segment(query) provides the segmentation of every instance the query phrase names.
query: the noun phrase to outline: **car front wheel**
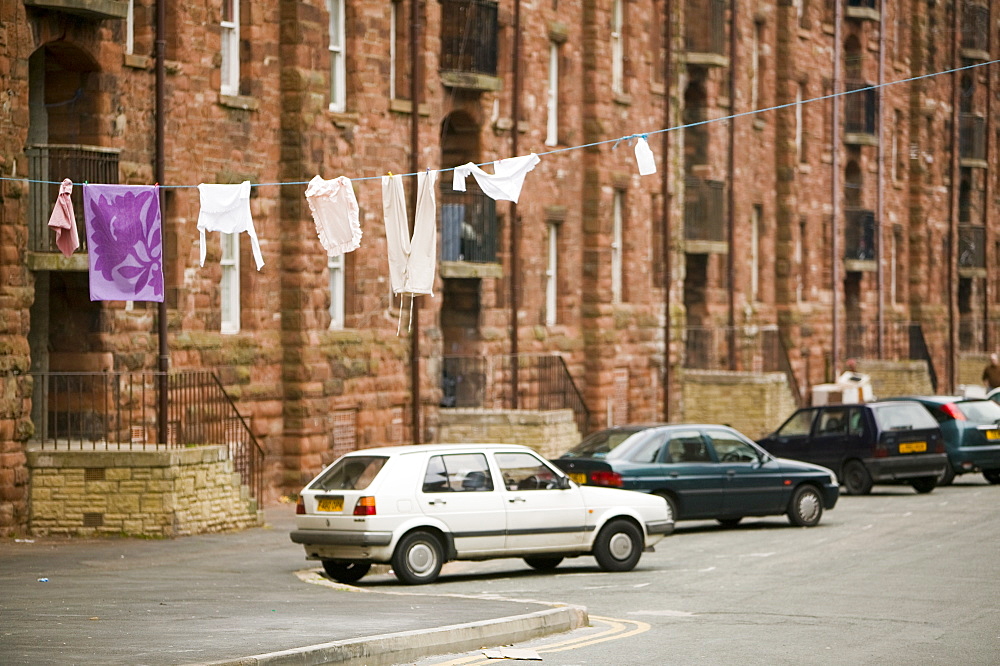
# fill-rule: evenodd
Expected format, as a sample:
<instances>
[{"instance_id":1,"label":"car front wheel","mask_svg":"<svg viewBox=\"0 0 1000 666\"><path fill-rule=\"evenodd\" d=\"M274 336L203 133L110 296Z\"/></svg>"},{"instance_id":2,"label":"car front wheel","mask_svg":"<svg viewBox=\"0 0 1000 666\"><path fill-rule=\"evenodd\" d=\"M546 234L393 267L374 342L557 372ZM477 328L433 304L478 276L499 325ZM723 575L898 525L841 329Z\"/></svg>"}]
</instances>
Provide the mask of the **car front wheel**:
<instances>
[{"instance_id":1,"label":"car front wheel","mask_svg":"<svg viewBox=\"0 0 1000 666\"><path fill-rule=\"evenodd\" d=\"M620 519L612 521L605 526L598 535L594 544L594 555L599 566L606 571L629 571L633 569L640 559L643 547L643 535L640 529L630 522Z\"/></svg>"},{"instance_id":2,"label":"car front wheel","mask_svg":"<svg viewBox=\"0 0 1000 666\"><path fill-rule=\"evenodd\" d=\"M870 475L864 465L860 462L856 460L852 460L845 465L843 473L843 483L847 493L853 495L866 495L870 493L872 488L873 483Z\"/></svg>"},{"instance_id":3,"label":"car front wheel","mask_svg":"<svg viewBox=\"0 0 1000 666\"><path fill-rule=\"evenodd\" d=\"M993 469L995 470L987 470L983 471L983 475L986 480L991 484L1000 484L1000 470Z\"/></svg>"},{"instance_id":4,"label":"car front wheel","mask_svg":"<svg viewBox=\"0 0 1000 666\"><path fill-rule=\"evenodd\" d=\"M395 575L405 584L414 585L431 583L438 578L443 562L443 551L440 542L430 533L422 531L416 531L408 534L401 539L392 557L392 564Z\"/></svg>"},{"instance_id":5,"label":"car front wheel","mask_svg":"<svg viewBox=\"0 0 1000 666\"><path fill-rule=\"evenodd\" d=\"M931 492L938 484L938 477L922 477L911 481L911 486L919 493L923 494Z\"/></svg>"},{"instance_id":6,"label":"car front wheel","mask_svg":"<svg viewBox=\"0 0 1000 666\"><path fill-rule=\"evenodd\" d=\"M529 566L537 570L543 571L547 571L555 569L560 564L564 558L556 556L548 557L539 556L535 557L527 557L523 559Z\"/></svg>"},{"instance_id":7,"label":"car front wheel","mask_svg":"<svg viewBox=\"0 0 1000 666\"><path fill-rule=\"evenodd\" d=\"M798 486L793 494L788 509L788 519L793 526L811 527L818 524L823 514L823 503L820 494L814 487L808 485Z\"/></svg>"},{"instance_id":8,"label":"car front wheel","mask_svg":"<svg viewBox=\"0 0 1000 666\"><path fill-rule=\"evenodd\" d=\"M348 584L356 582L366 575L369 571L371 567L371 563L347 561L327 560L322 560L323 567L328 576L340 583Z\"/></svg>"}]
</instances>

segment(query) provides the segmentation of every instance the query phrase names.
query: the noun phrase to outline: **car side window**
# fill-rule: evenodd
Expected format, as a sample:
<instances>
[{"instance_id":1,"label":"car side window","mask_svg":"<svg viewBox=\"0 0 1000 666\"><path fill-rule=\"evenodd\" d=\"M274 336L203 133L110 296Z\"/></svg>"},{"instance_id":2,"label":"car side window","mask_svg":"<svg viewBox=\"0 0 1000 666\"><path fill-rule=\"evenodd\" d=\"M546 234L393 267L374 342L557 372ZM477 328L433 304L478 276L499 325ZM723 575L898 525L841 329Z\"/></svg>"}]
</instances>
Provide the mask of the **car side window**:
<instances>
[{"instance_id":1,"label":"car side window","mask_svg":"<svg viewBox=\"0 0 1000 666\"><path fill-rule=\"evenodd\" d=\"M429 459L423 483L422 491L426 493L449 492L465 492L492 491L494 487L492 478L484 454L456 454L433 456Z\"/></svg>"},{"instance_id":2,"label":"car side window","mask_svg":"<svg viewBox=\"0 0 1000 666\"><path fill-rule=\"evenodd\" d=\"M808 436L812 427L812 423L817 410L808 409L797 412L782 425L777 432L778 437L795 437Z\"/></svg>"},{"instance_id":3,"label":"car side window","mask_svg":"<svg viewBox=\"0 0 1000 666\"><path fill-rule=\"evenodd\" d=\"M862 409L854 408L849 411L848 424L848 434L853 435L851 436L863 435L864 431L864 422Z\"/></svg>"},{"instance_id":4,"label":"car side window","mask_svg":"<svg viewBox=\"0 0 1000 666\"><path fill-rule=\"evenodd\" d=\"M699 462L711 462L711 456L700 433L696 429L686 431L675 431L670 434L670 439L667 444L668 462L678 463Z\"/></svg>"},{"instance_id":5,"label":"car side window","mask_svg":"<svg viewBox=\"0 0 1000 666\"><path fill-rule=\"evenodd\" d=\"M757 450L754 446L728 431L722 430L707 430L706 434L708 435L719 461L723 463L746 463L759 462L760 458Z\"/></svg>"},{"instance_id":6,"label":"car side window","mask_svg":"<svg viewBox=\"0 0 1000 666\"><path fill-rule=\"evenodd\" d=\"M846 435L848 426L848 414L849 410L844 408L836 408L834 409L826 409L821 412L818 421L817 434L822 435Z\"/></svg>"},{"instance_id":7,"label":"car side window","mask_svg":"<svg viewBox=\"0 0 1000 666\"><path fill-rule=\"evenodd\" d=\"M655 433L645 440L629 457L630 461L638 463L654 463L659 461L665 444L666 435L659 433Z\"/></svg>"},{"instance_id":8,"label":"car side window","mask_svg":"<svg viewBox=\"0 0 1000 666\"><path fill-rule=\"evenodd\" d=\"M499 467L507 490L541 490L558 488L558 477L545 463L538 458L528 453L496 453L495 459Z\"/></svg>"}]
</instances>

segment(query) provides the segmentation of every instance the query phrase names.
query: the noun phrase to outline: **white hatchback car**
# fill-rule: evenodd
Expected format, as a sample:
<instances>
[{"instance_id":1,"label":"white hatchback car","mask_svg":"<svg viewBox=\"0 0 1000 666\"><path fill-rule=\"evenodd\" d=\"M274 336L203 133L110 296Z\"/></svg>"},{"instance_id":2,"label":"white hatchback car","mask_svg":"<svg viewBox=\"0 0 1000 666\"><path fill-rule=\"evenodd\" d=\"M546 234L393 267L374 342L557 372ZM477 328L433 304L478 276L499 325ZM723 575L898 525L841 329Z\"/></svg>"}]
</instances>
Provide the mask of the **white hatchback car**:
<instances>
[{"instance_id":1,"label":"white hatchback car","mask_svg":"<svg viewBox=\"0 0 1000 666\"><path fill-rule=\"evenodd\" d=\"M554 569L565 557L593 554L602 570L627 571L635 567L643 551L673 531L674 523L663 497L611 488L578 485L528 447L496 444L450 444L375 448L352 452L335 461L305 487L298 498L296 525L290 540L304 546L307 559L320 560L329 576L340 582L351 583L366 575L372 563L390 563L397 577L408 585L434 582L445 561L519 557L538 570Z\"/></svg>"}]
</instances>

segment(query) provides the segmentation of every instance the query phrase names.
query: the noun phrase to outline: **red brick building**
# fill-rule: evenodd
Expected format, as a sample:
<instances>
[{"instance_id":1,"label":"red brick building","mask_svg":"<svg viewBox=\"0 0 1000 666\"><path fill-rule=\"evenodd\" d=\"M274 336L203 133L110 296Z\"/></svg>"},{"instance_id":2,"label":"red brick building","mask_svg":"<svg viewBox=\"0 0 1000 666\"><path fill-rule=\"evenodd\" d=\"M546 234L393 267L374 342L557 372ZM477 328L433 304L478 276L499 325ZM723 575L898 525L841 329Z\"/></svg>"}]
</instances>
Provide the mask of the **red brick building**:
<instances>
[{"instance_id":1,"label":"red brick building","mask_svg":"<svg viewBox=\"0 0 1000 666\"><path fill-rule=\"evenodd\" d=\"M264 499L291 492L344 449L435 440L441 411L457 405L545 408L544 396L580 392L591 426L690 417L682 389L688 371L783 372L798 399L848 358L923 360L943 391L959 382L958 358L997 346L997 240L992 218L997 182L989 158L1000 145L995 109L998 3L994 0L897 1L565 0L311 0L306 2L234 0L167 5L159 39L154 0L19 0L0 3L0 516L0 533L26 529L29 519L26 449L60 422L47 378L74 372L213 371L264 451ZM61 179L162 185L166 304L89 301L86 248L67 258L57 253L46 221ZM409 302L391 298L379 177L438 168L439 251L434 298L419 297L411 323ZM330 259L320 246L303 191L316 175L351 178L361 209L362 247ZM210 234L206 264L199 265L198 183L238 183L253 182L251 209L266 265L257 272L246 237ZM470 177L466 193L452 192L450 168L533 153L542 155L515 205L485 196ZM632 150L645 133L659 172L640 177ZM412 215L415 177L404 178Z\"/></svg>"}]
</instances>

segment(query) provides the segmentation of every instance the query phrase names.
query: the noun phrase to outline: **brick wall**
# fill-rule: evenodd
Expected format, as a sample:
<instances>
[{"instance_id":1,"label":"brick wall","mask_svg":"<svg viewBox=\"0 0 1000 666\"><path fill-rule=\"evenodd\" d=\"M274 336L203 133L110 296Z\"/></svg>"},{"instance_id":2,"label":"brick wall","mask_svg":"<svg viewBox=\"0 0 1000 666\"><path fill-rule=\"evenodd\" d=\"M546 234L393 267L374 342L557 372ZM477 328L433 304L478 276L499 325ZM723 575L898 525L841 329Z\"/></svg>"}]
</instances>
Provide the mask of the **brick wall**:
<instances>
[{"instance_id":1,"label":"brick wall","mask_svg":"<svg viewBox=\"0 0 1000 666\"><path fill-rule=\"evenodd\" d=\"M439 443L510 443L531 447L547 458L557 457L581 441L572 410L554 410L546 411L512 410L447 409L440 412Z\"/></svg>"},{"instance_id":2,"label":"brick wall","mask_svg":"<svg viewBox=\"0 0 1000 666\"><path fill-rule=\"evenodd\" d=\"M682 390L684 407L682 421L694 423L715 423L726 424L755 439L771 432L785 420L797 407L794 396L783 373L742 373L686 370L683 377Z\"/></svg>"},{"instance_id":3,"label":"brick wall","mask_svg":"<svg viewBox=\"0 0 1000 666\"><path fill-rule=\"evenodd\" d=\"M169 537L243 529L261 524L261 514L237 475L225 447L209 446L179 450L133 451L28 451L28 462L31 478L29 529L32 534L78 536L111 535Z\"/></svg>"},{"instance_id":4,"label":"brick wall","mask_svg":"<svg viewBox=\"0 0 1000 666\"><path fill-rule=\"evenodd\" d=\"M870 375L872 382L872 391L876 399L907 395L929 395L934 393L931 382L926 362L922 361L888 361L864 360L858 362L858 372Z\"/></svg>"}]
</instances>

